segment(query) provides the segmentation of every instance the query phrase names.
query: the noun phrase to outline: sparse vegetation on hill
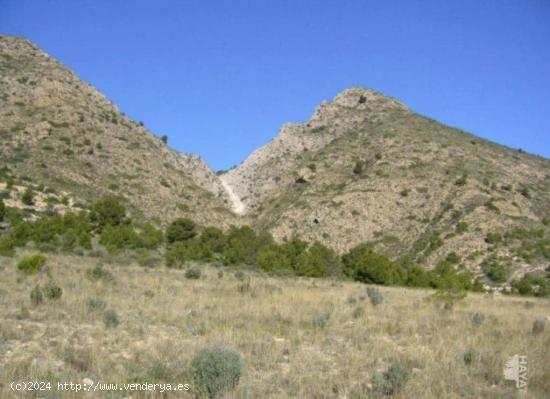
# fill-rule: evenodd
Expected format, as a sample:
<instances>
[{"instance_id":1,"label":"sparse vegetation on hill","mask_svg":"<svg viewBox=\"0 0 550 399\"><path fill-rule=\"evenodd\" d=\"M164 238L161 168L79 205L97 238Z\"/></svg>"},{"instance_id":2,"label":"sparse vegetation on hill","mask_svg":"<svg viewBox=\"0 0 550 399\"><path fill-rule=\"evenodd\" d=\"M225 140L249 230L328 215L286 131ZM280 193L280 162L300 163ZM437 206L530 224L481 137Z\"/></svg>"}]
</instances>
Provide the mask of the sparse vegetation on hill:
<instances>
[{"instance_id":1,"label":"sparse vegetation on hill","mask_svg":"<svg viewBox=\"0 0 550 399\"><path fill-rule=\"evenodd\" d=\"M68 191L80 202L91 203L108 195L123 196L133 211L141 213L148 218L156 217L167 222L177 217L192 216L202 223L209 221L224 228L235 220L225 203L227 199L224 190L215 175L199 157L176 152L167 147L167 136L158 137L120 112L116 106L90 85L80 80L72 72L25 39L0 35L0 105L0 170L10 168L10 178L19 180L24 177L35 183L53 188L57 191ZM31 191L17 193L25 206L33 206L37 200Z\"/></svg>"},{"instance_id":2,"label":"sparse vegetation on hill","mask_svg":"<svg viewBox=\"0 0 550 399\"><path fill-rule=\"evenodd\" d=\"M369 284L460 290L483 291L482 279L475 276L461 265L462 258L454 251L439 262L433 270L427 270L409 258L393 261L383 254L377 253L372 244L366 243L357 246L340 256L333 250L318 242L308 243L296 237L287 242L277 243L269 233L258 233L249 226L232 227L226 232L214 227L201 227L189 219L177 219L168 225L165 232L148 223L136 223L129 218L125 207L119 199L109 197L92 204L91 209L72 213L45 215L37 219L26 221L15 209L8 209L8 220L11 226L6 233L0 235L0 255L13 256L16 249L29 246L45 252L60 252L82 254L94 254L102 248L114 256L122 252L131 252L140 265L154 265L158 263L150 253L164 254L166 267L188 269L194 262L215 262L233 267L255 268L276 275L290 275L312 277L346 278ZM512 282L509 292L529 295L548 296L549 281L547 275L533 274ZM507 266L501 264L494 255L484 259L483 270L489 282L500 283L506 282L510 274ZM506 237L537 237L544 240L544 233L510 232ZM430 248L437 239L430 237L422 247ZM200 270L189 269L190 276L200 277ZM533 246L539 249L542 244Z\"/></svg>"},{"instance_id":3,"label":"sparse vegetation on hill","mask_svg":"<svg viewBox=\"0 0 550 399\"><path fill-rule=\"evenodd\" d=\"M353 88L322 104L307 123L284 125L278 137L235 168L214 174L200 158L171 151L166 134L158 138L117 110L105 97L25 39L0 36L0 272L0 397L10 397L9 382L40 380L191 383L191 396L255 398L510 397L518 392L501 378L502 368L509 356L520 353L529 356L529 396L542 399L550 391L546 318L550 288L550 161L493 144L414 113L402 103L367 89ZM75 397L66 391L55 397ZM532 297L527 300L500 293Z\"/></svg>"}]
</instances>

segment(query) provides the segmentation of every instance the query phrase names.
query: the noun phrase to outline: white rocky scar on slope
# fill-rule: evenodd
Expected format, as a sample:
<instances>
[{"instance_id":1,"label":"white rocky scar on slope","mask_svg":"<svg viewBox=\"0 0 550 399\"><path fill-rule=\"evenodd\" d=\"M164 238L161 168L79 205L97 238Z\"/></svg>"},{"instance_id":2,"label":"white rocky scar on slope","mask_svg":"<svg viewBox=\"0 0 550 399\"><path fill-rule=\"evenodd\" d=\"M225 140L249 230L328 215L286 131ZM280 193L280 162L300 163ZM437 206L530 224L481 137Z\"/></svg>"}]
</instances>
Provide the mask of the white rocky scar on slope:
<instances>
[{"instance_id":1,"label":"white rocky scar on slope","mask_svg":"<svg viewBox=\"0 0 550 399\"><path fill-rule=\"evenodd\" d=\"M240 198L222 175L220 178L221 183L227 194L231 202L232 208L235 213L239 215L243 215L245 213L246 209L245 205Z\"/></svg>"}]
</instances>

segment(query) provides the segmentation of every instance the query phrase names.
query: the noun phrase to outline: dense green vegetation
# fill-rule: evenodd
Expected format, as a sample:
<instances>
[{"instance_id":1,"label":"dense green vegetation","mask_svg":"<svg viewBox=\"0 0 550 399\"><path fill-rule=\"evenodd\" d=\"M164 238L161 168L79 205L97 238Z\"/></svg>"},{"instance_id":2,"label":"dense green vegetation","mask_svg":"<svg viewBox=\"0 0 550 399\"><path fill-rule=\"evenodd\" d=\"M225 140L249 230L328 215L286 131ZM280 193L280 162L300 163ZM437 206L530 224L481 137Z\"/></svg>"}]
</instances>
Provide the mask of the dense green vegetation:
<instances>
[{"instance_id":1,"label":"dense green vegetation","mask_svg":"<svg viewBox=\"0 0 550 399\"><path fill-rule=\"evenodd\" d=\"M47 214L35 220L27 220L16 210L0 205L0 214L10 226L6 233L0 235L0 256L13 256L17 247L29 246L44 252L66 252L80 254L105 251L109 254L130 253L137 254L138 263L144 266L153 266L157 263L150 260L163 258L167 267L188 269L190 278L200 278L200 270L188 267L196 262L206 262L222 264L227 266L257 268L270 274L315 277L347 278L369 284L421 287L450 290L482 290L482 283L461 265L462 259L457 253L451 252L438 262L434 270L427 270L419 263L442 245L442 241L438 234L432 234L418 241L413 249L418 256L408 256L395 261L375 251L373 245L366 243L356 246L340 257L335 251L319 242L308 243L297 237L278 244L269 233L256 231L248 226L233 226L225 232L215 227L200 227L188 218L179 218L170 223L164 231L148 223L137 223L130 218L123 203L115 197L108 197L93 204L89 210L59 214ZM512 243L517 254L527 260L537 257L550 257L550 242L543 229L516 229L504 234L491 233L485 240L492 245L499 245L506 240ZM546 277L527 275L511 284L513 292L523 295L544 296L550 294L550 285ZM490 282L499 283L507 282L510 271L494 254L483 260L482 269ZM24 266L36 259L23 258L21 270L36 268ZM157 254L155 259L151 257L151 252Z\"/></svg>"}]
</instances>

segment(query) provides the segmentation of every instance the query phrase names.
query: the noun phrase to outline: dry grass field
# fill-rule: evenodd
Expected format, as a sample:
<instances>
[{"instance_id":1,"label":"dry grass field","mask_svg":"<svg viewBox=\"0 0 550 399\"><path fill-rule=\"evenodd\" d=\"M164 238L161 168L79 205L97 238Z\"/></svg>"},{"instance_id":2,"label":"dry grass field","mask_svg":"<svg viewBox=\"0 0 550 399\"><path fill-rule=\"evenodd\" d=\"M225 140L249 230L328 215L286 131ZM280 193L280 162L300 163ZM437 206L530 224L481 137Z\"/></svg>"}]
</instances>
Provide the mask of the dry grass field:
<instances>
[{"instance_id":1,"label":"dry grass field","mask_svg":"<svg viewBox=\"0 0 550 399\"><path fill-rule=\"evenodd\" d=\"M227 398L365 398L382 396L380 381L385 381L393 391L385 394L398 398L548 398L550 394L550 332L548 326L542 334L532 335L533 320L550 316L549 300L470 294L450 307L433 299L433 291L380 287L384 302L375 306L368 299L365 285L338 281L271 277L248 271L236 276L234 270L204 266L199 280L185 278L185 271L168 269L163 266L148 268L106 262L102 272L90 273L101 258L49 255L46 269L33 276L25 276L15 268L20 254L12 259L0 258L0 398L33 397L41 398L192 397L192 393L89 392L57 391L57 381L80 383L94 381L117 383L142 382L192 383L188 370L192 358L200 349L221 345L232 348L241 353L245 366L239 385L221 396ZM528 389L520 391L502 377L506 359L515 354L528 355ZM42 304L33 304L29 295L36 285L46 286L49 280L55 282L64 290L60 299L45 298ZM51 391L21 393L10 390L11 381L50 381Z\"/></svg>"}]
</instances>

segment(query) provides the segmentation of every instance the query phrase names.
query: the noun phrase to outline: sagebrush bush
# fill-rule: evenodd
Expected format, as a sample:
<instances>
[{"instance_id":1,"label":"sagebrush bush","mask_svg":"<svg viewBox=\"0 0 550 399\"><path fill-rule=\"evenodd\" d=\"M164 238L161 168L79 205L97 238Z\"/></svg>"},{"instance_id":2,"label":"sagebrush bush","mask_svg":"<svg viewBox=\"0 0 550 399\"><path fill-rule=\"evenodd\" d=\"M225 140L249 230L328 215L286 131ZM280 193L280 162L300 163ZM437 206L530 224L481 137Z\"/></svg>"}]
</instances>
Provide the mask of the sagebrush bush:
<instances>
[{"instance_id":1,"label":"sagebrush bush","mask_svg":"<svg viewBox=\"0 0 550 399\"><path fill-rule=\"evenodd\" d=\"M110 271L106 270L102 264L98 263L96 266L86 271L86 275L90 280L95 281L102 280L106 282L108 282L114 280L114 277Z\"/></svg>"},{"instance_id":2,"label":"sagebrush bush","mask_svg":"<svg viewBox=\"0 0 550 399\"><path fill-rule=\"evenodd\" d=\"M481 313L477 312L475 312L471 317L471 321L474 326L477 327L481 326L483 323L485 319L485 315Z\"/></svg>"},{"instance_id":3,"label":"sagebrush bush","mask_svg":"<svg viewBox=\"0 0 550 399\"><path fill-rule=\"evenodd\" d=\"M37 306L43 303L43 296L42 291L39 285L37 285L31 290L30 295L30 299L32 304L36 306Z\"/></svg>"},{"instance_id":4,"label":"sagebrush bush","mask_svg":"<svg viewBox=\"0 0 550 399\"><path fill-rule=\"evenodd\" d=\"M383 296L380 291L375 287L370 287L372 286L368 287L367 288L367 294L369 298L371 303L376 306L377 305L381 304L383 301Z\"/></svg>"},{"instance_id":5,"label":"sagebrush bush","mask_svg":"<svg viewBox=\"0 0 550 399\"><path fill-rule=\"evenodd\" d=\"M202 274L201 270L197 267L189 267L185 272L184 276L188 279L200 279L200 278Z\"/></svg>"},{"instance_id":6,"label":"sagebrush bush","mask_svg":"<svg viewBox=\"0 0 550 399\"><path fill-rule=\"evenodd\" d=\"M45 297L50 300L57 300L61 298L63 292L61 287L59 286L54 282L50 281L45 285L43 289Z\"/></svg>"},{"instance_id":7,"label":"sagebrush bush","mask_svg":"<svg viewBox=\"0 0 550 399\"><path fill-rule=\"evenodd\" d=\"M362 317L365 313L365 310L363 306L357 306L354 310L352 314L352 317L355 319Z\"/></svg>"},{"instance_id":8,"label":"sagebrush bush","mask_svg":"<svg viewBox=\"0 0 550 399\"><path fill-rule=\"evenodd\" d=\"M104 324L106 328L113 328L117 327L120 323L119 316L118 318L118 313L113 309L109 309L104 312L103 319Z\"/></svg>"},{"instance_id":9,"label":"sagebrush bush","mask_svg":"<svg viewBox=\"0 0 550 399\"><path fill-rule=\"evenodd\" d=\"M538 335L544 332L546 321L544 318L538 318L533 322L532 333L534 335Z\"/></svg>"},{"instance_id":10,"label":"sagebrush bush","mask_svg":"<svg viewBox=\"0 0 550 399\"><path fill-rule=\"evenodd\" d=\"M106 307L106 303L100 298L89 298L86 302L86 306L88 310L93 312L97 311L101 311L105 309Z\"/></svg>"},{"instance_id":11,"label":"sagebrush bush","mask_svg":"<svg viewBox=\"0 0 550 399\"><path fill-rule=\"evenodd\" d=\"M232 389L238 384L244 368L240 353L230 348L220 347L215 347L210 349L204 349L198 352L191 362L190 369L190 374L194 383L193 387L199 397L215 398L219 395Z\"/></svg>"},{"instance_id":12,"label":"sagebrush bush","mask_svg":"<svg viewBox=\"0 0 550 399\"><path fill-rule=\"evenodd\" d=\"M375 373L373 379L373 390L380 395L387 396L391 396L403 390L410 377L410 369L401 362L397 360L394 360L386 371L382 373Z\"/></svg>"},{"instance_id":13,"label":"sagebrush bush","mask_svg":"<svg viewBox=\"0 0 550 399\"><path fill-rule=\"evenodd\" d=\"M240 270L239 270L234 273L234 276L237 280L242 281L244 280L246 276L244 272Z\"/></svg>"},{"instance_id":14,"label":"sagebrush bush","mask_svg":"<svg viewBox=\"0 0 550 399\"><path fill-rule=\"evenodd\" d=\"M17 269L25 273L26 274L31 275L36 273L42 269L48 259L44 256L39 254L35 254L35 255L23 257L17 264Z\"/></svg>"},{"instance_id":15,"label":"sagebrush bush","mask_svg":"<svg viewBox=\"0 0 550 399\"><path fill-rule=\"evenodd\" d=\"M312 317L311 323L314 328L320 329L324 329L328 324L330 320L331 316L331 312L330 311L327 311L317 314Z\"/></svg>"},{"instance_id":16,"label":"sagebrush bush","mask_svg":"<svg viewBox=\"0 0 550 399\"><path fill-rule=\"evenodd\" d=\"M349 294L346 301L347 301L348 304L352 305L357 303L357 299L351 294Z\"/></svg>"}]
</instances>

